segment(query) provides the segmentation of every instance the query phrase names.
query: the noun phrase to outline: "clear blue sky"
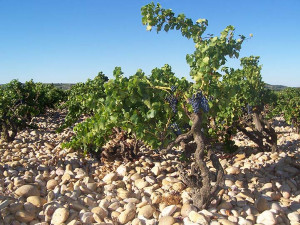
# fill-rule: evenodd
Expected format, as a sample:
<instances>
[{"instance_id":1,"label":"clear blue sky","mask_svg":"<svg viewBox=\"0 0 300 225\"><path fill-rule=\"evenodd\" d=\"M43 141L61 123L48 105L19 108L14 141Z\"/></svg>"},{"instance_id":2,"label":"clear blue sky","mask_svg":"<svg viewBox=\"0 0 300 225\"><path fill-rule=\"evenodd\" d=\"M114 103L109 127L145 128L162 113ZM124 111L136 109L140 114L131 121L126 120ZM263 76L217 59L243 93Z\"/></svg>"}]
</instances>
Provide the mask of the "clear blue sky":
<instances>
[{"instance_id":1,"label":"clear blue sky","mask_svg":"<svg viewBox=\"0 0 300 225\"><path fill-rule=\"evenodd\" d=\"M179 32L173 31L166 33L147 32L141 21L140 8L151 1L139 0L120 1L106 0L0 0L0 83L6 83L15 78L24 81L32 79L37 82L71 83L84 81L88 78L93 78L100 70L110 77L115 66L121 66L126 76L134 74L138 68L143 69L148 75L153 68L162 66L167 63L171 65L175 73L180 77L184 76L189 77L189 69L185 60L185 54L193 52L193 42L182 37ZM258 55L261 59L263 80L268 83L292 86L300 86L300 0L253 0L249 1L233 0L189 0L185 1L175 0L161 0L160 2L164 8L171 8L176 13L183 13L192 19L205 18L209 20L208 33L217 34L228 25L233 25L236 29L236 34L242 34L246 36L253 32L253 38L245 42L241 51L241 56ZM230 65L239 65L234 62Z\"/></svg>"}]
</instances>

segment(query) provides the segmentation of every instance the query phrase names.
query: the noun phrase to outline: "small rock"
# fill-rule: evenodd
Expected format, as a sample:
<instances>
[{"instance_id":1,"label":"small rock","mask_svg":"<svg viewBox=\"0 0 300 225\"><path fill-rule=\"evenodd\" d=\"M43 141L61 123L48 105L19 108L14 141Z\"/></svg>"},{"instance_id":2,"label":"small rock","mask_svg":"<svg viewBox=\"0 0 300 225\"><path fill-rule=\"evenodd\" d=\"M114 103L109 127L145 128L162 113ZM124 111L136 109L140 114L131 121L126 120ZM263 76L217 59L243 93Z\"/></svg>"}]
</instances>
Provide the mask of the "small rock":
<instances>
[{"instance_id":1,"label":"small rock","mask_svg":"<svg viewBox=\"0 0 300 225\"><path fill-rule=\"evenodd\" d=\"M135 185L137 188L141 190L142 189L148 186L150 184L142 179L138 179L136 180L135 181Z\"/></svg>"},{"instance_id":2,"label":"small rock","mask_svg":"<svg viewBox=\"0 0 300 225\"><path fill-rule=\"evenodd\" d=\"M32 204L37 207L41 207L42 206L47 202L46 199L42 198L38 196L31 196L27 198L27 202L31 203Z\"/></svg>"},{"instance_id":3,"label":"small rock","mask_svg":"<svg viewBox=\"0 0 300 225\"><path fill-rule=\"evenodd\" d=\"M252 221L244 218L243 217L239 217L239 219L238 224L241 225L251 225L254 223Z\"/></svg>"},{"instance_id":4,"label":"small rock","mask_svg":"<svg viewBox=\"0 0 300 225\"><path fill-rule=\"evenodd\" d=\"M217 208L218 210L222 209L231 210L233 207L231 203L230 202L222 201L220 205L219 204Z\"/></svg>"},{"instance_id":5,"label":"small rock","mask_svg":"<svg viewBox=\"0 0 300 225\"><path fill-rule=\"evenodd\" d=\"M69 180L70 182L71 177L72 176L68 173L64 173L63 177L62 175L62 180L61 184L66 184Z\"/></svg>"},{"instance_id":6,"label":"small rock","mask_svg":"<svg viewBox=\"0 0 300 225\"><path fill-rule=\"evenodd\" d=\"M175 223L175 219L171 216L164 216L163 218L162 216L159 220L159 225L171 225Z\"/></svg>"},{"instance_id":7,"label":"small rock","mask_svg":"<svg viewBox=\"0 0 300 225\"><path fill-rule=\"evenodd\" d=\"M116 172L120 175L124 177L125 176L127 171L127 167L123 165L120 165L116 170Z\"/></svg>"},{"instance_id":8,"label":"small rock","mask_svg":"<svg viewBox=\"0 0 300 225\"><path fill-rule=\"evenodd\" d=\"M136 212L133 210L126 210L124 211L120 214L118 218L119 218L119 222L122 224L125 224L134 219Z\"/></svg>"},{"instance_id":9,"label":"small rock","mask_svg":"<svg viewBox=\"0 0 300 225\"><path fill-rule=\"evenodd\" d=\"M289 222L294 222L295 223L296 222L300 222L300 216L298 212L293 212L288 214L288 219L291 221Z\"/></svg>"},{"instance_id":10,"label":"small rock","mask_svg":"<svg viewBox=\"0 0 300 225\"><path fill-rule=\"evenodd\" d=\"M185 189L185 185L183 183L179 182L178 183L174 183L172 186L173 190L180 192L184 190Z\"/></svg>"},{"instance_id":11,"label":"small rock","mask_svg":"<svg viewBox=\"0 0 300 225\"><path fill-rule=\"evenodd\" d=\"M132 193L129 191L125 190L121 188L119 188L118 190L117 188L118 197L122 198L120 199L125 199L130 198Z\"/></svg>"},{"instance_id":12,"label":"small rock","mask_svg":"<svg viewBox=\"0 0 300 225\"><path fill-rule=\"evenodd\" d=\"M276 223L276 218L274 213L270 211L267 210L263 212L257 216L257 220L256 223L267 225L275 225Z\"/></svg>"},{"instance_id":13,"label":"small rock","mask_svg":"<svg viewBox=\"0 0 300 225\"><path fill-rule=\"evenodd\" d=\"M132 221L132 225L143 225L143 223L141 219L137 218L136 218Z\"/></svg>"},{"instance_id":14,"label":"small rock","mask_svg":"<svg viewBox=\"0 0 300 225\"><path fill-rule=\"evenodd\" d=\"M246 158L246 154L244 153L240 154L237 154L235 160L236 161L240 161Z\"/></svg>"},{"instance_id":15,"label":"small rock","mask_svg":"<svg viewBox=\"0 0 300 225\"><path fill-rule=\"evenodd\" d=\"M230 168L229 166L226 170L227 174L239 174L240 173L240 169L238 167L232 166Z\"/></svg>"},{"instance_id":16,"label":"small rock","mask_svg":"<svg viewBox=\"0 0 300 225\"><path fill-rule=\"evenodd\" d=\"M261 197L260 197L257 199L256 200L254 204L258 211L261 212L266 211L264 210L269 210L270 208L268 202L265 198Z\"/></svg>"},{"instance_id":17,"label":"small rock","mask_svg":"<svg viewBox=\"0 0 300 225\"><path fill-rule=\"evenodd\" d=\"M25 210L21 210L17 212L15 216L16 219L21 222L25 222L26 223L31 221L35 219L35 217L34 213L29 212Z\"/></svg>"},{"instance_id":18,"label":"small rock","mask_svg":"<svg viewBox=\"0 0 300 225\"><path fill-rule=\"evenodd\" d=\"M96 222L98 223L102 223L103 221L103 219L97 214L93 213L93 217Z\"/></svg>"},{"instance_id":19,"label":"small rock","mask_svg":"<svg viewBox=\"0 0 300 225\"><path fill-rule=\"evenodd\" d=\"M140 207L139 214L137 215L142 216L146 218L149 219L153 216L154 211L155 213L155 208L150 205L145 205L147 206L143 206L141 209Z\"/></svg>"},{"instance_id":20,"label":"small rock","mask_svg":"<svg viewBox=\"0 0 300 225\"><path fill-rule=\"evenodd\" d=\"M112 183L113 181L117 180L118 175L116 174L118 173L112 172L108 174L103 178L103 181L107 183L108 184Z\"/></svg>"},{"instance_id":21,"label":"small rock","mask_svg":"<svg viewBox=\"0 0 300 225\"><path fill-rule=\"evenodd\" d=\"M219 222L223 225L235 225L237 224L226 219L219 219L218 222Z\"/></svg>"},{"instance_id":22,"label":"small rock","mask_svg":"<svg viewBox=\"0 0 300 225\"><path fill-rule=\"evenodd\" d=\"M161 170L160 167L156 166L154 166L151 170L152 173L156 176L160 175Z\"/></svg>"},{"instance_id":23,"label":"small rock","mask_svg":"<svg viewBox=\"0 0 300 225\"><path fill-rule=\"evenodd\" d=\"M163 209L161 213L161 217L168 216L170 216L176 211L177 207L176 205L172 205L168 206Z\"/></svg>"},{"instance_id":24,"label":"small rock","mask_svg":"<svg viewBox=\"0 0 300 225\"><path fill-rule=\"evenodd\" d=\"M186 203L182 205L181 212L181 216L186 217L188 216L191 211L196 211L196 208L192 205L188 203Z\"/></svg>"},{"instance_id":25,"label":"small rock","mask_svg":"<svg viewBox=\"0 0 300 225\"><path fill-rule=\"evenodd\" d=\"M102 207L100 205L99 207L95 207L90 211L93 213L99 215L102 220L108 216L108 211Z\"/></svg>"},{"instance_id":26,"label":"small rock","mask_svg":"<svg viewBox=\"0 0 300 225\"><path fill-rule=\"evenodd\" d=\"M32 185L24 185L20 187L15 191L15 195L16 194L19 196L27 197L32 196L40 196L40 192L37 187L36 187Z\"/></svg>"},{"instance_id":27,"label":"small rock","mask_svg":"<svg viewBox=\"0 0 300 225\"><path fill-rule=\"evenodd\" d=\"M69 211L65 208L59 208L57 209L56 209L52 216L51 223L55 225L60 225L60 224L65 222L69 216Z\"/></svg>"},{"instance_id":28,"label":"small rock","mask_svg":"<svg viewBox=\"0 0 300 225\"><path fill-rule=\"evenodd\" d=\"M109 210L115 210L120 207L120 203L119 202L115 202L110 205L108 207Z\"/></svg>"},{"instance_id":29,"label":"small rock","mask_svg":"<svg viewBox=\"0 0 300 225\"><path fill-rule=\"evenodd\" d=\"M89 224L95 222L93 215L93 213L91 212L87 212L83 213L80 217L80 220L85 224Z\"/></svg>"},{"instance_id":30,"label":"small rock","mask_svg":"<svg viewBox=\"0 0 300 225\"><path fill-rule=\"evenodd\" d=\"M209 220L208 222L205 216L194 211L191 211L188 216L189 218L192 222L204 225L208 225L209 224Z\"/></svg>"}]
</instances>

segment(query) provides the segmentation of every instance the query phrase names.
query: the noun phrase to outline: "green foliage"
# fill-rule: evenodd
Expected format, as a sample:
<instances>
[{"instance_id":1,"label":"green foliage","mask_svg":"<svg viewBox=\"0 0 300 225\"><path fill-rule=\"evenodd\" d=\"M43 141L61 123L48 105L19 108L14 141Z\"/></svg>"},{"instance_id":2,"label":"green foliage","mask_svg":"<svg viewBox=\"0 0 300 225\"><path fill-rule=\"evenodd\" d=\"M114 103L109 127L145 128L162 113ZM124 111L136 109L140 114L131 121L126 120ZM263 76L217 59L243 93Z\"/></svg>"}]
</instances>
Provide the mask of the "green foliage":
<instances>
[{"instance_id":1,"label":"green foliage","mask_svg":"<svg viewBox=\"0 0 300 225\"><path fill-rule=\"evenodd\" d=\"M204 34L208 25L208 21L205 19L200 19L195 22L181 14L177 16L169 9L163 9L160 4L150 3L142 8L142 21L144 25L147 25L147 30L151 30L154 26L158 32L164 30L167 32L175 29L180 31L183 36L193 40L195 44L195 50L193 54L189 54L186 56L186 60L191 69L190 74L195 82L193 86L190 90L186 90L190 97L192 93L194 93L200 90L209 101L210 111L202 115L204 123L203 127L207 134L217 134L216 127L211 127L210 123L212 119L216 117L221 110L224 118L217 123L222 122L222 129L232 121L233 113L230 108L233 105L230 103L232 94L234 96L234 90L227 89L224 85L223 81L224 79L221 69L225 66L227 58L239 57L239 52L245 37L240 35L238 39L234 39L234 27L230 25L225 28L220 34L219 36L207 35L205 38ZM224 124L223 120L229 120ZM222 109L226 106L226 110Z\"/></svg>"},{"instance_id":2,"label":"green foliage","mask_svg":"<svg viewBox=\"0 0 300 225\"><path fill-rule=\"evenodd\" d=\"M236 125L246 128L252 120L252 113L256 112L260 114L264 109L265 106L271 103L271 99L275 96L271 90L265 88L265 84L262 80L261 73L261 67L259 64L259 57L250 56L250 57L241 58L241 69L235 69L224 67L222 69L225 73L219 87L222 98L222 100L218 101L219 110L213 118L214 123L213 128L215 129L210 129L210 134L216 137L223 137L223 141L227 141L226 134L229 129L233 136L237 132Z\"/></svg>"},{"instance_id":3,"label":"green foliage","mask_svg":"<svg viewBox=\"0 0 300 225\"><path fill-rule=\"evenodd\" d=\"M108 81L108 77L107 77L100 71L97 76L92 80L88 79L85 83L78 83L71 87L69 91L68 98L66 102L61 107L68 109L68 113L65 119L64 124L57 130L61 131L65 128L73 125L82 115L86 115L91 116L95 114L98 109L102 106L105 97L104 88L104 83Z\"/></svg>"},{"instance_id":4,"label":"green foliage","mask_svg":"<svg viewBox=\"0 0 300 225\"><path fill-rule=\"evenodd\" d=\"M286 122L291 125L296 127L298 132L299 132L300 124L300 88L288 88L276 93L277 95L277 101L273 103L274 110L273 108L272 115L275 116L279 115L283 115Z\"/></svg>"},{"instance_id":5,"label":"green foliage","mask_svg":"<svg viewBox=\"0 0 300 225\"><path fill-rule=\"evenodd\" d=\"M24 83L24 84L16 80L12 80L11 82L0 87L0 127L1 137L7 141L12 141L19 130L27 126L33 116L36 116L45 112L47 108L53 108L57 104L63 100L65 96L64 91L56 88L52 85L50 85L39 83L35 83L31 80Z\"/></svg>"},{"instance_id":6,"label":"green foliage","mask_svg":"<svg viewBox=\"0 0 300 225\"><path fill-rule=\"evenodd\" d=\"M174 84L178 86L177 92L187 88L190 84L184 79L178 79L171 70L170 66L166 65L160 69L155 67L150 76L146 76L140 69L133 75L128 78L124 77L120 67L116 67L113 73L114 77L104 84L104 97L92 116L85 121L75 126L74 130L76 134L70 142L65 145L66 147L82 148L86 151L90 150L97 151L109 140L112 133L112 129L116 127L120 128L153 148L164 146L175 136L168 127L172 121L179 120L183 122L189 120L182 107L178 107L178 112L175 116L170 107L164 100L167 95L171 94L170 86ZM94 99L95 93L89 92L88 98Z\"/></svg>"},{"instance_id":7,"label":"green foliage","mask_svg":"<svg viewBox=\"0 0 300 225\"><path fill-rule=\"evenodd\" d=\"M207 19L198 19L195 24L191 19L186 18L184 14L180 14L177 16L173 13L171 9L163 9L159 3L155 6L154 2L142 7L142 21L144 25L147 25L147 30L151 30L155 26L158 33L162 28L167 32L170 30L180 30L181 34L189 39L192 38L195 44L195 49L194 53L186 56L186 59L191 68L190 75L196 83L197 87L201 89L205 96L214 96L218 94L218 84L222 75L218 71L226 62L226 57L238 57L241 46L246 37L242 36L238 39L234 39L234 27L230 25L225 28L221 33L220 36L214 36L203 37L203 35L206 30L208 23Z\"/></svg>"}]
</instances>

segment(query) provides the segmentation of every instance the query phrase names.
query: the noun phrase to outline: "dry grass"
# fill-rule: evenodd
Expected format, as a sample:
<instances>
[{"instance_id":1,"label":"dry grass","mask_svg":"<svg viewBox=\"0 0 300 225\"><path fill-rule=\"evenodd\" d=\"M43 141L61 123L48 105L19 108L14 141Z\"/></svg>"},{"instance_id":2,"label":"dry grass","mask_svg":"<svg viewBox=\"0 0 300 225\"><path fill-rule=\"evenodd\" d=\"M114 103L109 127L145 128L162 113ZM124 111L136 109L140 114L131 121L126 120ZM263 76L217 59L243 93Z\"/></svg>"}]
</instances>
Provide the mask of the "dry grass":
<instances>
[{"instance_id":1,"label":"dry grass","mask_svg":"<svg viewBox=\"0 0 300 225\"><path fill-rule=\"evenodd\" d=\"M167 195L162 196L162 203L164 203L168 205L176 205L180 204L181 200L181 197L179 193L177 192L173 192Z\"/></svg>"}]
</instances>

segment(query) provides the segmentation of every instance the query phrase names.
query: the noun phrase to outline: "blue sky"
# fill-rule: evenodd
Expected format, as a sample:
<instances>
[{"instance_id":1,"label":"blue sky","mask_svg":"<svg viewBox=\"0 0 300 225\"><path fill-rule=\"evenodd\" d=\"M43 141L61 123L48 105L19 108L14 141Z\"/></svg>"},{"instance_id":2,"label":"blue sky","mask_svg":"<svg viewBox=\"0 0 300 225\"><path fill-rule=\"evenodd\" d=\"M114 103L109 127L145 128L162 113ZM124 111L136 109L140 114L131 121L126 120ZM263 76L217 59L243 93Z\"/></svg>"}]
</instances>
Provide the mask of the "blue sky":
<instances>
[{"instance_id":1,"label":"blue sky","mask_svg":"<svg viewBox=\"0 0 300 225\"><path fill-rule=\"evenodd\" d=\"M189 68L185 60L186 53L192 53L194 48L193 42L182 37L178 31L162 32L158 34L154 31L148 33L141 22L140 8L151 1L139 0L120 1L106 0L0 0L0 83L5 83L18 78L21 82L32 79L37 82L72 83L84 81L88 78L93 78L100 70L110 77L115 66L121 66L126 76L133 75L139 67L148 74L153 68L162 66L167 63L171 65L175 73L180 77L189 77ZM183 13L194 20L205 18L209 20L208 33L217 34L228 25L236 26L236 34L248 35L253 32L253 37L245 42L241 51L241 56L257 55L261 56L262 72L263 79L266 83L293 86L300 86L300 74L299 70L300 58L300 0L253 0L249 1L233 0L190 0L186 1L172 0L161 0L160 2L164 8L171 8L176 13ZM233 61L228 64L236 67L239 62Z\"/></svg>"}]
</instances>

